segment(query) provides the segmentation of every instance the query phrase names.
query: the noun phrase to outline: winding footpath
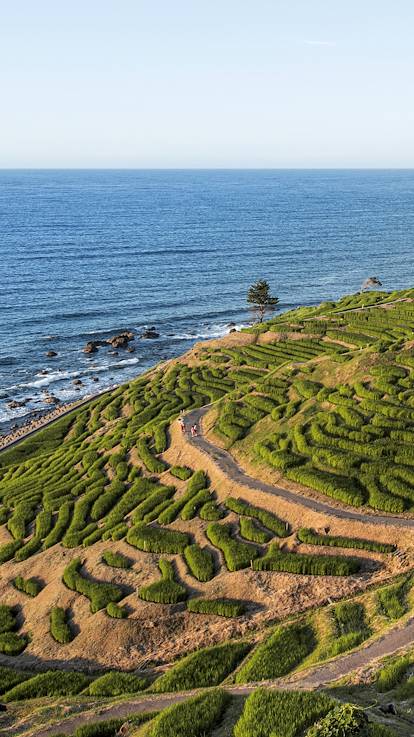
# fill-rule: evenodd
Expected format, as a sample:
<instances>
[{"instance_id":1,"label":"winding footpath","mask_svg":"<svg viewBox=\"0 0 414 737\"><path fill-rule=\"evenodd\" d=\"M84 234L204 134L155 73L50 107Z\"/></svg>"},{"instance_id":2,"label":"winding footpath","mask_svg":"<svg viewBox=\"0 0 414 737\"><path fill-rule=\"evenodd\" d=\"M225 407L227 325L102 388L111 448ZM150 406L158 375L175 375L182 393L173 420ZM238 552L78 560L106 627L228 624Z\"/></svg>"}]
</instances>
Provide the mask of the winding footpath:
<instances>
[{"instance_id":1,"label":"winding footpath","mask_svg":"<svg viewBox=\"0 0 414 737\"><path fill-rule=\"evenodd\" d=\"M239 466L229 452L215 445L200 434L195 437L188 437L188 442L196 447L208 456L216 465L219 469L233 481L250 489L273 495L292 503L297 504L316 512L342 519L373 524L392 527L402 527L414 530L414 518L403 518L391 515L381 515L371 511L360 512L331 504L327 501L322 501L282 487L268 484L250 476ZM210 410L211 404L191 411L185 417L186 423L191 426L195 424L201 429L204 415Z\"/></svg>"}]
</instances>

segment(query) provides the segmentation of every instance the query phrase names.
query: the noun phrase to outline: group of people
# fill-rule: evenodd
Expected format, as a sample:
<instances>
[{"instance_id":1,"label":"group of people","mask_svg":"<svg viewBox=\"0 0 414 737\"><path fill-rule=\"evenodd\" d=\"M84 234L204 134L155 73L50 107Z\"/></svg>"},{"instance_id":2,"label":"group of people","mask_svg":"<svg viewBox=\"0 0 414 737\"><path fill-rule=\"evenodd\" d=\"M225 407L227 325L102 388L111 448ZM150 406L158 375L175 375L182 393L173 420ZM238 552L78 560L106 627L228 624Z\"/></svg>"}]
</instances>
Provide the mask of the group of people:
<instances>
[{"instance_id":1,"label":"group of people","mask_svg":"<svg viewBox=\"0 0 414 737\"><path fill-rule=\"evenodd\" d=\"M193 438L198 436L198 430L197 425L195 422L190 428L191 437L193 437ZM179 423L181 428L182 433L185 434L187 430L187 428L184 421L184 417L181 415L179 419Z\"/></svg>"}]
</instances>

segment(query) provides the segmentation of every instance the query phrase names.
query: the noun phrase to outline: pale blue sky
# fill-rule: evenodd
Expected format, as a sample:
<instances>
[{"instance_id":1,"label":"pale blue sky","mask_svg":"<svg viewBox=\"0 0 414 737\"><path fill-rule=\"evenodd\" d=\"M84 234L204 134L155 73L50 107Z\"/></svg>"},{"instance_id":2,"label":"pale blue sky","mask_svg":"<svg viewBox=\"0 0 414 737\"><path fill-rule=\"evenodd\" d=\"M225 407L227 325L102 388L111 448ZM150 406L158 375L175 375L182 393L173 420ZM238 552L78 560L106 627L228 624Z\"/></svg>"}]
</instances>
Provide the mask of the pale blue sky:
<instances>
[{"instance_id":1,"label":"pale blue sky","mask_svg":"<svg viewBox=\"0 0 414 737\"><path fill-rule=\"evenodd\" d=\"M151 0L0 0L0 167L414 167L414 2L408 0Z\"/></svg>"}]
</instances>

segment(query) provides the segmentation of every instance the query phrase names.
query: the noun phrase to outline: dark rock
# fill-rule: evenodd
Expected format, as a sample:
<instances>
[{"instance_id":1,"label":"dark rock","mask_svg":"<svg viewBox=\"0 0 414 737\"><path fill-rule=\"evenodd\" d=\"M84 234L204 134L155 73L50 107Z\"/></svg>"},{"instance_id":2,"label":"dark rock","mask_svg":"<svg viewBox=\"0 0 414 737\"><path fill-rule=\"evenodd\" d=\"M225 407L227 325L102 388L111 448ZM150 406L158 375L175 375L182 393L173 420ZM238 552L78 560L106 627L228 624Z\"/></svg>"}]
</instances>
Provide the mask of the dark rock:
<instances>
[{"instance_id":1,"label":"dark rock","mask_svg":"<svg viewBox=\"0 0 414 737\"><path fill-rule=\"evenodd\" d=\"M237 332L236 328L231 328L229 331L229 333L233 333Z\"/></svg>"},{"instance_id":2,"label":"dark rock","mask_svg":"<svg viewBox=\"0 0 414 737\"><path fill-rule=\"evenodd\" d=\"M49 358L54 357L56 357L58 355L56 351L52 350L48 350L45 355Z\"/></svg>"},{"instance_id":3,"label":"dark rock","mask_svg":"<svg viewBox=\"0 0 414 737\"><path fill-rule=\"evenodd\" d=\"M379 709L385 714L397 715L397 711L396 707L394 703L387 703L389 704L380 705Z\"/></svg>"},{"instance_id":4,"label":"dark rock","mask_svg":"<svg viewBox=\"0 0 414 737\"><path fill-rule=\"evenodd\" d=\"M119 352L115 350L114 350L107 352L110 354L108 355L118 356L119 354Z\"/></svg>"},{"instance_id":5,"label":"dark rock","mask_svg":"<svg viewBox=\"0 0 414 737\"><path fill-rule=\"evenodd\" d=\"M24 407L26 403L29 400L23 400L19 401L17 400L13 400L9 402L8 401L7 406L11 409L15 409L19 408Z\"/></svg>"},{"instance_id":6,"label":"dark rock","mask_svg":"<svg viewBox=\"0 0 414 737\"><path fill-rule=\"evenodd\" d=\"M232 322L228 323L227 327L232 328L232 327L236 327L236 323L235 322Z\"/></svg>"},{"instance_id":7,"label":"dark rock","mask_svg":"<svg viewBox=\"0 0 414 737\"><path fill-rule=\"evenodd\" d=\"M4 712L7 711L7 708L5 704L0 703L0 712Z\"/></svg>"},{"instance_id":8,"label":"dark rock","mask_svg":"<svg viewBox=\"0 0 414 737\"><path fill-rule=\"evenodd\" d=\"M127 348L127 352L132 353L136 352L135 351L135 348L130 346L130 347Z\"/></svg>"},{"instance_id":9,"label":"dark rock","mask_svg":"<svg viewBox=\"0 0 414 737\"><path fill-rule=\"evenodd\" d=\"M126 331L110 338L105 342L110 345L114 348L127 348L130 341L134 340L135 336L132 331Z\"/></svg>"},{"instance_id":10,"label":"dark rock","mask_svg":"<svg viewBox=\"0 0 414 737\"><path fill-rule=\"evenodd\" d=\"M92 381L97 382L101 381L100 380L99 377L92 377Z\"/></svg>"},{"instance_id":11,"label":"dark rock","mask_svg":"<svg viewBox=\"0 0 414 737\"><path fill-rule=\"evenodd\" d=\"M79 386L83 385L83 383L80 379L77 379L73 380L72 384L75 386Z\"/></svg>"},{"instance_id":12,"label":"dark rock","mask_svg":"<svg viewBox=\"0 0 414 737\"><path fill-rule=\"evenodd\" d=\"M91 341L87 343L83 350L86 353L94 353L98 351L98 346L96 342L95 341Z\"/></svg>"},{"instance_id":13,"label":"dark rock","mask_svg":"<svg viewBox=\"0 0 414 737\"><path fill-rule=\"evenodd\" d=\"M50 370L48 369L42 369L40 372L41 375L46 375L50 373Z\"/></svg>"},{"instance_id":14,"label":"dark rock","mask_svg":"<svg viewBox=\"0 0 414 737\"><path fill-rule=\"evenodd\" d=\"M60 399L52 395L48 395L43 401L48 404L56 404L60 403Z\"/></svg>"},{"instance_id":15,"label":"dark rock","mask_svg":"<svg viewBox=\"0 0 414 737\"><path fill-rule=\"evenodd\" d=\"M160 337L160 335L153 326L152 328L147 329L142 333L141 338L148 339L155 339L159 337Z\"/></svg>"}]
</instances>

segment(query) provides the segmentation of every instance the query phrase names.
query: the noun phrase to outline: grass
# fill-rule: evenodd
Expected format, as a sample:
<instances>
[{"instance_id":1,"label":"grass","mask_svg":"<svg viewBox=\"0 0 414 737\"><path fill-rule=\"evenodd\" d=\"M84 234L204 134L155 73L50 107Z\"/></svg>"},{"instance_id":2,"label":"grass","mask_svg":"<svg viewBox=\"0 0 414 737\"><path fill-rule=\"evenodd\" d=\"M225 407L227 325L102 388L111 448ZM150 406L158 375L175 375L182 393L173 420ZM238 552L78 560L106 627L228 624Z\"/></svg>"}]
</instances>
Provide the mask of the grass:
<instances>
[{"instance_id":1,"label":"grass","mask_svg":"<svg viewBox=\"0 0 414 737\"><path fill-rule=\"evenodd\" d=\"M106 565L114 567L119 568L127 569L131 567L132 561L128 558L122 554L118 552L110 550L105 550L102 554L102 560Z\"/></svg>"},{"instance_id":2,"label":"grass","mask_svg":"<svg viewBox=\"0 0 414 737\"><path fill-rule=\"evenodd\" d=\"M229 497L225 501L225 506L230 510L240 515L256 518L258 520L268 529L276 535L280 537L286 537L289 533L289 525L281 520L275 515L268 511L252 505L239 498Z\"/></svg>"},{"instance_id":3,"label":"grass","mask_svg":"<svg viewBox=\"0 0 414 737\"><path fill-rule=\"evenodd\" d=\"M247 698L242 715L234 729L234 737L297 737L304 734L307 728L329 712L336 703L323 694L308 692L280 691L257 689ZM326 737L334 736L335 732L328 732ZM341 736L338 732L338 737L346 737L344 732Z\"/></svg>"},{"instance_id":4,"label":"grass","mask_svg":"<svg viewBox=\"0 0 414 737\"><path fill-rule=\"evenodd\" d=\"M286 675L296 668L312 651L316 645L314 631L308 623L295 623L287 626L279 626L272 635L256 647L251 656L238 672L236 678L237 683L243 683L277 678Z\"/></svg>"},{"instance_id":5,"label":"grass","mask_svg":"<svg viewBox=\"0 0 414 737\"><path fill-rule=\"evenodd\" d=\"M356 573L360 570L361 564L360 560L338 556L324 555L300 554L280 551L276 544L272 544L264 557L254 561L252 565L254 570L258 570L281 571L304 575L343 576L348 576Z\"/></svg>"},{"instance_id":6,"label":"grass","mask_svg":"<svg viewBox=\"0 0 414 737\"><path fill-rule=\"evenodd\" d=\"M155 681L150 690L157 693L180 691L206 687L217 686L234 670L250 649L250 645L238 642L230 642L224 644L200 649L193 653L183 658Z\"/></svg>"},{"instance_id":7,"label":"grass","mask_svg":"<svg viewBox=\"0 0 414 737\"><path fill-rule=\"evenodd\" d=\"M246 607L245 603L242 601L230 599L196 599L192 598L187 603L187 609L192 612L197 613L229 617L236 617L244 614Z\"/></svg>"},{"instance_id":8,"label":"grass","mask_svg":"<svg viewBox=\"0 0 414 737\"><path fill-rule=\"evenodd\" d=\"M188 595L187 589L183 585L178 583L175 579L175 570L173 564L167 560L161 559L158 564L161 574L161 579L139 589L138 596L145 601L166 604L173 604L185 600Z\"/></svg>"},{"instance_id":9,"label":"grass","mask_svg":"<svg viewBox=\"0 0 414 737\"><path fill-rule=\"evenodd\" d=\"M332 536L319 534L308 528L300 528L297 534L298 539L305 544L329 546L345 548L352 548L387 554L391 553L396 550L396 545L356 538L351 538L340 536Z\"/></svg>"},{"instance_id":10,"label":"grass","mask_svg":"<svg viewBox=\"0 0 414 737\"><path fill-rule=\"evenodd\" d=\"M202 548L197 544L188 545L184 550L184 558L191 573L198 581L203 582L211 580L214 576L214 559L207 547Z\"/></svg>"},{"instance_id":11,"label":"grass","mask_svg":"<svg viewBox=\"0 0 414 737\"><path fill-rule=\"evenodd\" d=\"M33 578L25 579L21 576L17 576L13 581L15 588L25 593L31 597L36 597L42 589L40 582Z\"/></svg>"},{"instance_id":12,"label":"grass","mask_svg":"<svg viewBox=\"0 0 414 737\"><path fill-rule=\"evenodd\" d=\"M160 713L150 724L147 733L147 737L211 737L213 730L221 721L230 698L226 692L219 690L213 690L167 708Z\"/></svg>"},{"instance_id":13,"label":"grass","mask_svg":"<svg viewBox=\"0 0 414 737\"><path fill-rule=\"evenodd\" d=\"M67 620L68 616L67 610L61 607L52 607L50 614L50 631L52 636L55 641L61 644L68 644L73 638L73 634L70 628Z\"/></svg>"},{"instance_id":14,"label":"grass","mask_svg":"<svg viewBox=\"0 0 414 737\"><path fill-rule=\"evenodd\" d=\"M114 718L114 719L85 724L75 729L73 737L117 737L120 729L125 722L125 718ZM134 728L144 724L154 718L157 714L157 712L146 712L128 716L128 721Z\"/></svg>"},{"instance_id":15,"label":"grass","mask_svg":"<svg viewBox=\"0 0 414 737\"><path fill-rule=\"evenodd\" d=\"M191 469L185 466L179 466L175 465L177 466L172 466L169 470L172 475L181 480L188 480L191 476L193 472Z\"/></svg>"},{"instance_id":16,"label":"grass","mask_svg":"<svg viewBox=\"0 0 414 737\"><path fill-rule=\"evenodd\" d=\"M122 589L118 586L106 582L92 581L81 575L82 562L80 558L75 558L65 569L63 575L63 583L70 589L86 596L90 601L90 608L92 613L95 613L101 609L105 608L109 602L119 602L124 596Z\"/></svg>"},{"instance_id":17,"label":"grass","mask_svg":"<svg viewBox=\"0 0 414 737\"><path fill-rule=\"evenodd\" d=\"M252 562L259 554L258 549L252 545L240 542L234 539L231 534L231 526L224 524L210 523L206 530L207 537L212 544L223 552L226 565L229 571L236 571L250 566Z\"/></svg>"},{"instance_id":18,"label":"grass","mask_svg":"<svg viewBox=\"0 0 414 737\"><path fill-rule=\"evenodd\" d=\"M148 526L143 523L139 523L129 529L126 539L129 544L145 552L162 553L184 553L184 550L190 542L190 538L188 534L159 527L152 527Z\"/></svg>"},{"instance_id":19,"label":"grass","mask_svg":"<svg viewBox=\"0 0 414 737\"><path fill-rule=\"evenodd\" d=\"M401 656L390 660L389 660L378 672L375 684L376 689L380 692L386 692L393 689L402 682L408 670L412 664L412 659L408 656Z\"/></svg>"},{"instance_id":20,"label":"grass","mask_svg":"<svg viewBox=\"0 0 414 737\"><path fill-rule=\"evenodd\" d=\"M0 694L4 694L6 692L10 690L16 685L32 677L33 674L30 672L20 671L4 666L0 666Z\"/></svg>"},{"instance_id":21,"label":"grass","mask_svg":"<svg viewBox=\"0 0 414 737\"><path fill-rule=\"evenodd\" d=\"M260 544L265 544L271 540L273 535L260 527L255 520L248 517L240 517L240 535L249 541L254 542Z\"/></svg>"},{"instance_id":22,"label":"grass","mask_svg":"<svg viewBox=\"0 0 414 737\"><path fill-rule=\"evenodd\" d=\"M365 619L365 609L363 604L359 602L344 602L333 607L332 614L335 633L334 639L327 648L326 657L332 657L356 647L371 634Z\"/></svg>"},{"instance_id":23,"label":"grass","mask_svg":"<svg viewBox=\"0 0 414 737\"><path fill-rule=\"evenodd\" d=\"M43 697L72 696L78 694L88 686L91 678L79 672L53 671L47 671L44 673L36 675L18 684L11 689L4 695L3 700L7 703L11 702Z\"/></svg>"},{"instance_id":24,"label":"grass","mask_svg":"<svg viewBox=\"0 0 414 737\"><path fill-rule=\"evenodd\" d=\"M0 605L0 634L12 631L17 628L17 622L15 613L14 609L10 606L6 605Z\"/></svg>"},{"instance_id":25,"label":"grass","mask_svg":"<svg viewBox=\"0 0 414 737\"><path fill-rule=\"evenodd\" d=\"M28 643L27 637L21 636L14 632L5 632L0 635L0 653L7 655L14 656L19 655L26 647Z\"/></svg>"},{"instance_id":26,"label":"grass","mask_svg":"<svg viewBox=\"0 0 414 737\"><path fill-rule=\"evenodd\" d=\"M403 581L380 589L377 594L378 605L380 612L390 620L396 620L402 617L407 611L407 581Z\"/></svg>"},{"instance_id":27,"label":"grass","mask_svg":"<svg viewBox=\"0 0 414 737\"><path fill-rule=\"evenodd\" d=\"M101 697L117 696L136 693L145 689L148 684L148 680L132 673L128 673L119 671L111 671L95 679L88 687L88 694L92 696Z\"/></svg>"}]
</instances>

